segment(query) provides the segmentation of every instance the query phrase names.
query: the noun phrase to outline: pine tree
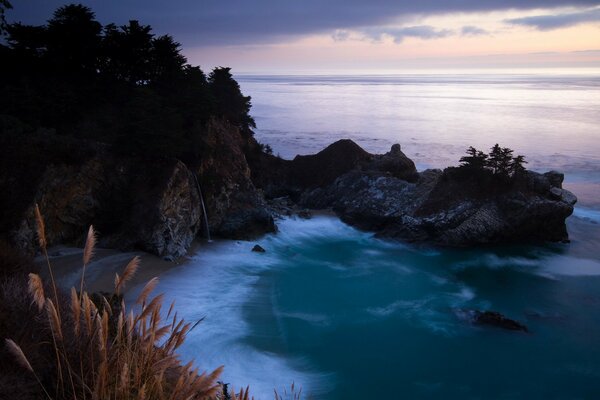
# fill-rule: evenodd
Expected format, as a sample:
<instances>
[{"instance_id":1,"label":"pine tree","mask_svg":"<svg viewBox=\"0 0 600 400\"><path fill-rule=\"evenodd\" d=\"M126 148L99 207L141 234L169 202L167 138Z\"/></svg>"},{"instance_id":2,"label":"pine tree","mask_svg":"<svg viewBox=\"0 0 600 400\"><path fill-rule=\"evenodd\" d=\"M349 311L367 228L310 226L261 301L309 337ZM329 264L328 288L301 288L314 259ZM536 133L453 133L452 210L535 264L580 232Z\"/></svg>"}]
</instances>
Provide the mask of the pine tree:
<instances>
[{"instance_id":1,"label":"pine tree","mask_svg":"<svg viewBox=\"0 0 600 400\"><path fill-rule=\"evenodd\" d=\"M487 155L481 151L478 150L471 145L466 152L469 155L461 157L459 161L462 163L461 167L471 168L476 169L485 169L486 164Z\"/></svg>"},{"instance_id":2,"label":"pine tree","mask_svg":"<svg viewBox=\"0 0 600 400\"><path fill-rule=\"evenodd\" d=\"M512 176L516 176L523 173L526 169L523 164L527 164L527 161L525 161L525 156L521 155L518 155L512 159L511 166L511 172Z\"/></svg>"}]
</instances>

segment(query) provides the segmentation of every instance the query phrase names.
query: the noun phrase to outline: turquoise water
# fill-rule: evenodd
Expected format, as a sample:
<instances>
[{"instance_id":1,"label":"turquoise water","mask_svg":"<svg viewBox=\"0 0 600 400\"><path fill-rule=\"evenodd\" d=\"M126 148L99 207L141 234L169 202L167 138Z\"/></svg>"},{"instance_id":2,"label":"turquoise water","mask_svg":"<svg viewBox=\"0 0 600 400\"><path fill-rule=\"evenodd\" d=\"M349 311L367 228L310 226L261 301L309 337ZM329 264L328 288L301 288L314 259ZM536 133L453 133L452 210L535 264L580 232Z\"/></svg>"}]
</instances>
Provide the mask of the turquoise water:
<instances>
[{"instance_id":1,"label":"turquoise water","mask_svg":"<svg viewBox=\"0 0 600 400\"><path fill-rule=\"evenodd\" d=\"M600 396L600 263L596 252L600 235L600 224L574 217L570 223L574 241L569 245L549 245L541 248L509 247L472 250L441 250L380 240L343 224L335 217L317 216L310 220L284 220L279 222L280 232L258 240L268 253L258 254L250 252L254 242L217 242L201 247L188 263L163 275L158 290L177 301L177 311L189 321L206 317L181 349L184 358L194 358L203 369L226 365L223 381L239 386L249 384L257 398L272 398L273 388L283 389L294 382L316 398L336 399L389 397L394 398L594 398ZM531 334L519 333L474 326L456 316L455 310L465 308L496 310L529 326Z\"/></svg>"},{"instance_id":2,"label":"turquoise water","mask_svg":"<svg viewBox=\"0 0 600 400\"><path fill-rule=\"evenodd\" d=\"M498 142L528 156L531 170L559 169L566 173L566 185L581 199L568 223L572 243L541 246L506 246L465 250L438 249L375 239L371 233L358 231L329 216L317 216L310 220L278 220L280 232L251 242L219 241L201 246L185 264L162 275L158 290L177 302L178 314L191 321L206 317L181 349L181 354L206 369L226 365L223 380L237 387L249 384L256 399L273 399L273 388L280 392L294 382L315 399L433 398L454 399L600 399L600 75L570 74L550 75L484 75L356 77L240 77L243 90L253 97L253 113L258 123L257 138L285 157L314 152L337 139L350 137L371 152L384 152L397 141L420 168L453 165L468 145L487 148ZM473 326L456 316L459 309L496 310L529 326L529 334ZM249 250L258 242L268 251L260 255Z\"/></svg>"}]
</instances>

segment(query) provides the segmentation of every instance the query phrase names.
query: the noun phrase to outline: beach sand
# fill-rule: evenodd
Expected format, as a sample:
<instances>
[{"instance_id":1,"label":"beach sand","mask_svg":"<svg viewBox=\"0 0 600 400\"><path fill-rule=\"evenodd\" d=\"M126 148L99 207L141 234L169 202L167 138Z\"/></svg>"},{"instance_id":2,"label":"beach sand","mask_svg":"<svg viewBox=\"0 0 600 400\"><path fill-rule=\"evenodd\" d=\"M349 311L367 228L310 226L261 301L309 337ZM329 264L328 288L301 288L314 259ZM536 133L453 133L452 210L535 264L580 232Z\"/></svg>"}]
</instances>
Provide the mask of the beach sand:
<instances>
[{"instance_id":1,"label":"beach sand","mask_svg":"<svg viewBox=\"0 0 600 400\"><path fill-rule=\"evenodd\" d=\"M121 274L127 264L133 257L138 256L142 259L136 274L126 285L124 293L129 289L139 284L143 284L154 277L158 277L165 272L189 261L189 256L180 257L174 261L167 261L155 255L141 251L121 251L113 249L96 249L93 259L86 268L85 277L85 289L89 292L105 292L112 293L114 289L115 274ZM50 261L55 278L59 286L69 291L71 287L79 288L83 263L82 264L83 249L63 246L56 246L48 250ZM39 255L34 261L41 267L41 274L44 279L49 279L45 258ZM194 254L201 245L200 243L194 243L187 254Z\"/></svg>"}]
</instances>

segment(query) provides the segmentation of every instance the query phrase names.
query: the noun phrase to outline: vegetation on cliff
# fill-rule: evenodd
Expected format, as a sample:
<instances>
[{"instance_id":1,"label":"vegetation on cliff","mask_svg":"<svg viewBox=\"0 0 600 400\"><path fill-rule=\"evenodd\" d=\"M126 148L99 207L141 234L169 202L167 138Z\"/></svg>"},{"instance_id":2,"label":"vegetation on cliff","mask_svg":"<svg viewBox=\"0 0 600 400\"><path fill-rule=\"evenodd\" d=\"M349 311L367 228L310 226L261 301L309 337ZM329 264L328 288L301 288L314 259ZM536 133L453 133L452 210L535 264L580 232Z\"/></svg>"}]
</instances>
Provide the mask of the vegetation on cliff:
<instances>
[{"instance_id":1,"label":"vegetation on cliff","mask_svg":"<svg viewBox=\"0 0 600 400\"><path fill-rule=\"evenodd\" d=\"M249 112L251 106L250 97L243 95L229 68L218 67L207 75L198 67L190 65L180 51L180 45L169 35L155 36L151 27L134 20L123 26L99 24L90 8L73 4L58 8L45 25L35 26L16 23L5 25L7 46L0 45L1 60L0 69L0 134L30 134L41 129L50 130L60 135L91 139L111 144L120 152L131 154L147 154L177 157L185 161L192 161L199 156L208 120L212 117L224 118L250 136L254 122Z\"/></svg>"}]
</instances>

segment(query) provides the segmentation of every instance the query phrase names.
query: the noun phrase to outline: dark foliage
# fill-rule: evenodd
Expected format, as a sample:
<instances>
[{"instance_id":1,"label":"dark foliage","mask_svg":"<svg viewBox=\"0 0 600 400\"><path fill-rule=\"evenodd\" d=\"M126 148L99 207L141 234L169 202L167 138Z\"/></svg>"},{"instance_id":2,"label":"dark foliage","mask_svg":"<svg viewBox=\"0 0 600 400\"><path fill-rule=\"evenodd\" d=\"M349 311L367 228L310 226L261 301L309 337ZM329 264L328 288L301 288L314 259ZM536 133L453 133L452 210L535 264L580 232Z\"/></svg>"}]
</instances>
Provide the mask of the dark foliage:
<instances>
[{"instance_id":1,"label":"dark foliage","mask_svg":"<svg viewBox=\"0 0 600 400\"><path fill-rule=\"evenodd\" d=\"M2 36L6 28L6 26L5 13L7 9L11 9L12 7L11 3L6 0L0 0L0 36Z\"/></svg>"},{"instance_id":2,"label":"dark foliage","mask_svg":"<svg viewBox=\"0 0 600 400\"><path fill-rule=\"evenodd\" d=\"M490 153L487 154L471 146L466 150L467 156L464 156L459 160L461 164L459 169L465 172L481 176L487 175L491 175L505 180L517 177L526 170L524 166L527 163L524 156L520 155L513 157L514 150L507 148L503 148L496 144L491 149Z\"/></svg>"},{"instance_id":3,"label":"dark foliage","mask_svg":"<svg viewBox=\"0 0 600 400\"><path fill-rule=\"evenodd\" d=\"M224 118L248 134L255 125L250 115L250 97L243 95L229 68L216 68L207 77L199 67L189 65L180 50L180 45L170 35L155 36L151 27L134 20L123 26L112 24L101 26L90 8L73 4L58 8L45 26L31 26L18 23L6 26L8 47L0 45L0 94L0 115L8 116L28 126L31 130L50 129L58 135L89 139L114 145L116 150L129 154L177 157L191 162L202 152L200 148L207 121L212 117ZM10 6L6 0L0 0L0 19ZM6 135L6 130L0 129L0 135Z\"/></svg>"}]
</instances>

